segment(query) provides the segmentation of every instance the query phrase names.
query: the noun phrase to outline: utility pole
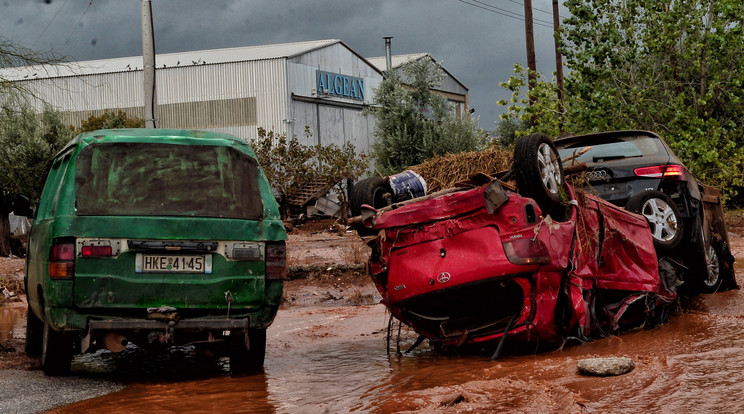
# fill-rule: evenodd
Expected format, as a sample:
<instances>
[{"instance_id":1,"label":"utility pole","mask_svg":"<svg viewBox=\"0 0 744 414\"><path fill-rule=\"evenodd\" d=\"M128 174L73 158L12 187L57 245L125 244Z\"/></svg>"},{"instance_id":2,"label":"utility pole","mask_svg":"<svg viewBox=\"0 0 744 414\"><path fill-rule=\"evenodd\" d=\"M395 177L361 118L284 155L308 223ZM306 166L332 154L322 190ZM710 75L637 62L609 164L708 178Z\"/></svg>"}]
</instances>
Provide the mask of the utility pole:
<instances>
[{"instance_id":1,"label":"utility pole","mask_svg":"<svg viewBox=\"0 0 744 414\"><path fill-rule=\"evenodd\" d=\"M562 56L559 49L559 31L560 25L558 0L552 0L553 8L553 16L554 32L555 48L556 70L556 78L558 90L560 125L561 134L563 131L563 127L565 120L565 105L564 98L563 77Z\"/></svg>"},{"instance_id":2,"label":"utility pole","mask_svg":"<svg viewBox=\"0 0 744 414\"><path fill-rule=\"evenodd\" d=\"M158 112L156 92L155 61L155 50L153 26L151 0L141 0L142 24L142 35L144 86L144 104L146 128L158 128Z\"/></svg>"},{"instance_id":3,"label":"utility pole","mask_svg":"<svg viewBox=\"0 0 744 414\"><path fill-rule=\"evenodd\" d=\"M536 78L536 64L534 40L533 21L532 4L532 0L524 0L525 18L526 45L528 69L528 92L530 105L534 104L535 98L530 93L533 89ZM534 124L534 119L531 119L529 123Z\"/></svg>"}]
</instances>

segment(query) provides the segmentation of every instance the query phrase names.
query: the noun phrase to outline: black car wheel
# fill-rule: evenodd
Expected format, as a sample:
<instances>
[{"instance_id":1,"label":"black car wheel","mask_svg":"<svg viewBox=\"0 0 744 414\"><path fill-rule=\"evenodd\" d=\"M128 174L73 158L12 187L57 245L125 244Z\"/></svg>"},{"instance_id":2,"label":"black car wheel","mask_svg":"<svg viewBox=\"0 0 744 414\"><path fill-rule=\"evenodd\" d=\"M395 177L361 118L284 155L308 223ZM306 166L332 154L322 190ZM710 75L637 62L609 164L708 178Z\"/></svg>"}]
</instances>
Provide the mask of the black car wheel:
<instances>
[{"instance_id":1,"label":"black car wheel","mask_svg":"<svg viewBox=\"0 0 744 414\"><path fill-rule=\"evenodd\" d=\"M547 135L538 133L520 138L516 144L514 152L514 169L520 194L526 197L533 198L541 209L546 211L561 203L561 190L564 185L564 174L560 157L554 143Z\"/></svg>"},{"instance_id":2,"label":"black car wheel","mask_svg":"<svg viewBox=\"0 0 744 414\"><path fill-rule=\"evenodd\" d=\"M380 177L370 177L361 180L354 185L350 194L350 205L352 216L357 216L361 214L361 206L366 204L378 209L382 208L391 204L391 200L392 190L386 180Z\"/></svg>"},{"instance_id":3,"label":"black car wheel","mask_svg":"<svg viewBox=\"0 0 744 414\"><path fill-rule=\"evenodd\" d=\"M70 371L73 352L72 342L64 333L55 331L50 327L49 323L45 323L44 325L41 354L41 361L42 369L46 375L55 376L68 374Z\"/></svg>"},{"instance_id":4,"label":"black car wheel","mask_svg":"<svg viewBox=\"0 0 744 414\"><path fill-rule=\"evenodd\" d=\"M671 250L679 245L683 237L683 224L679 210L672 200L666 194L656 191L645 191L630 198L626 206L627 210L643 215L649 224L655 246L662 249Z\"/></svg>"},{"instance_id":5,"label":"black car wheel","mask_svg":"<svg viewBox=\"0 0 744 414\"><path fill-rule=\"evenodd\" d=\"M715 246L710 244L706 249L705 253L706 271L703 275L703 277L700 282L701 291L704 293L713 293L718 290L722 282L721 270L720 259L719 261L720 256Z\"/></svg>"}]
</instances>

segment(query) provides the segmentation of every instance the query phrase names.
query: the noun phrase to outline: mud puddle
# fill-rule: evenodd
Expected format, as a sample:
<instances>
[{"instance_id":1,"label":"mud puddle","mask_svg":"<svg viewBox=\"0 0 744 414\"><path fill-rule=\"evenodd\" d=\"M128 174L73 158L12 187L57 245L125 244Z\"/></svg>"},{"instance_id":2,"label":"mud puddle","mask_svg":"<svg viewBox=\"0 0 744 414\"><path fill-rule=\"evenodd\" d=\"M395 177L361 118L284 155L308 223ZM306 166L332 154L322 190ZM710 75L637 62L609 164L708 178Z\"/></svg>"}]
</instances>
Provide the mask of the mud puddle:
<instances>
[{"instance_id":1,"label":"mud puddle","mask_svg":"<svg viewBox=\"0 0 744 414\"><path fill-rule=\"evenodd\" d=\"M131 412L135 413L156 412L418 412L489 411L500 412L738 412L744 404L744 291L730 291L683 300L679 311L664 325L535 355L506 355L492 363L487 356L442 356L424 348L409 356L386 355L385 335L387 316L382 306L289 308L282 310L269 330L267 356L264 371L257 374L231 375L228 361L202 358L185 349L160 357L129 350L122 354L101 353L74 360L74 375L106 381L124 381L129 385L123 390L55 409L53 413ZM635 359L635 369L625 376L601 378L578 375L575 363L580 359L598 356L627 356ZM8 323L0 322L0 333ZM744 274L741 265L736 272Z\"/></svg>"}]
</instances>

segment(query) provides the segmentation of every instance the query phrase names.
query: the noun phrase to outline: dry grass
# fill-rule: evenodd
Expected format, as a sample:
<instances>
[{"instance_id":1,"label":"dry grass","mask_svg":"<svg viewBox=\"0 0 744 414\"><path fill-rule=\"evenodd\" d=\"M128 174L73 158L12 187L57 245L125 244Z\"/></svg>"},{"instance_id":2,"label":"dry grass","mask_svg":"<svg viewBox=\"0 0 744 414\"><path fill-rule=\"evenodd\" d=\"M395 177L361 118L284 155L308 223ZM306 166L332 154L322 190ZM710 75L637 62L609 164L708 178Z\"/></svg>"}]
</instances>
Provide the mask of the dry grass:
<instances>
[{"instance_id":1,"label":"dry grass","mask_svg":"<svg viewBox=\"0 0 744 414\"><path fill-rule=\"evenodd\" d=\"M365 294L358 288L353 288L352 292L348 296L346 300L347 304L352 306L367 305L373 304L376 302L373 294Z\"/></svg>"},{"instance_id":2,"label":"dry grass","mask_svg":"<svg viewBox=\"0 0 744 414\"><path fill-rule=\"evenodd\" d=\"M339 253L343 263L346 264L353 264L366 263L370 257L371 251L370 247L360 242L350 243L347 248L343 248Z\"/></svg>"},{"instance_id":3,"label":"dry grass","mask_svg":"<svg viewBox=\"0 0 744 414\"><path fill-rule=\"evenodd\" d=\"M422 176L426 181L428 188L428 193L433 193L445 189L453 187L455 183L465 180L478 173L492 174L510 169L513 161L512 151L490 147L481 151L468 152L443 156L437 156L418 165L409 168Z\"/></svg>"}]
</instances>

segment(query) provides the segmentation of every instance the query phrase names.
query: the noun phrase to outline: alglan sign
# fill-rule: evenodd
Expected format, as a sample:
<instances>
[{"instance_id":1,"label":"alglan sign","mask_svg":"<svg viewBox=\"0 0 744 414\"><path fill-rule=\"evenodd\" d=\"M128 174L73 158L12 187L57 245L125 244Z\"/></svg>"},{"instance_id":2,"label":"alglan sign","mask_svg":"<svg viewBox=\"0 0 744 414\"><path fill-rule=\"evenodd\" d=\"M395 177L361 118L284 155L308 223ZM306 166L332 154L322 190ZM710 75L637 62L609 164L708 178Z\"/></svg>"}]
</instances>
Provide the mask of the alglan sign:
<instances>
[{"instance_id":1,"label":"alglan sign","mask_svg":"<svg viewBox=\"0 0 744 414\"><path fill-rule=\"evenodd\" d=\"M319 93L326 92L331 95L358 100L365 100L364 87L364 79L361 78L332 73L318 70L316 71L317 89Z\"/></svg>"}]
</instances>

